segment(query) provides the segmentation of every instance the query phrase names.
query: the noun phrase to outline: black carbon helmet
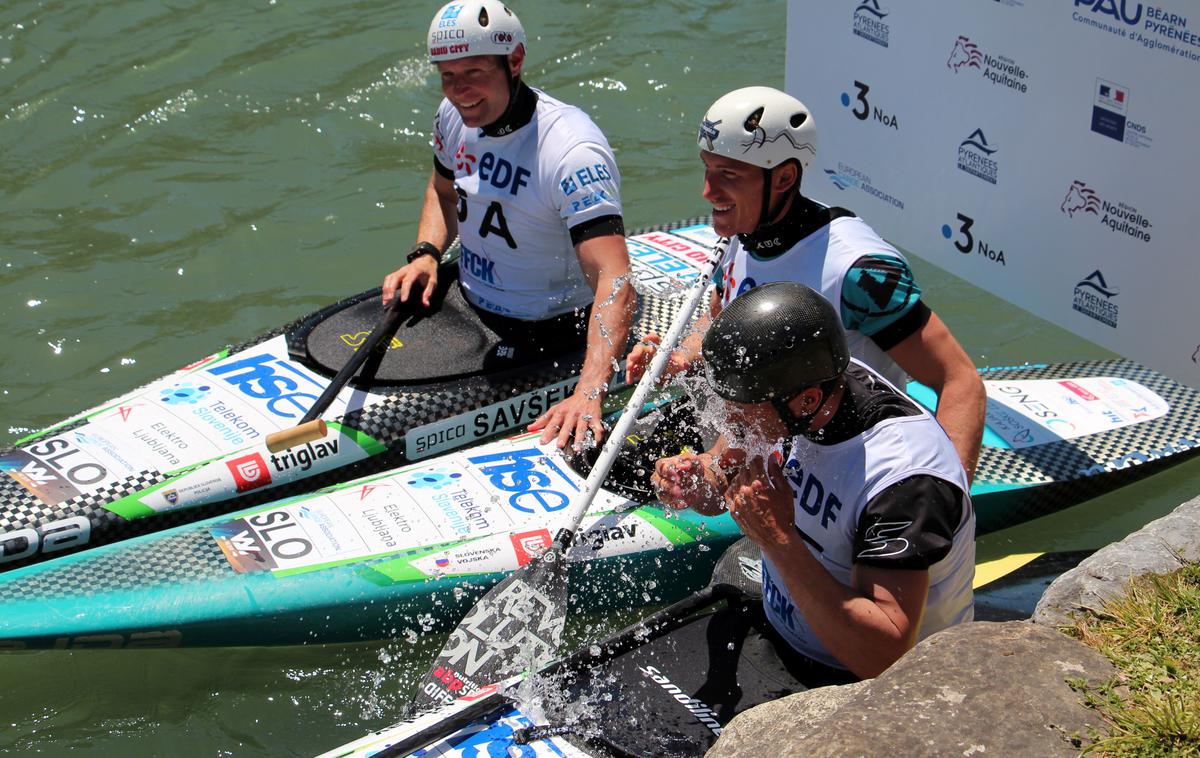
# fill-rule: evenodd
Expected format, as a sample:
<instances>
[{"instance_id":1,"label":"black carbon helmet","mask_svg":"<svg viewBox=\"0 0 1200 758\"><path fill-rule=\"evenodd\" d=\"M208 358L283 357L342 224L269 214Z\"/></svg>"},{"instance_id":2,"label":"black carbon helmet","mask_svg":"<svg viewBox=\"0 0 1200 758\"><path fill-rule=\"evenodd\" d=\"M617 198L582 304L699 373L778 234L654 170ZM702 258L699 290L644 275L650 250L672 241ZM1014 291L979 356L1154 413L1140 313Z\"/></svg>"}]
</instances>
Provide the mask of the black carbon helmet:
<instances>
[{"instance_id":1,"label":"black carbon helmet","mask_svg":"<svg viewBox=\"0 0 1200 758\"><path fill-rule=\"evenodd\" d=\"M717 394L726 399L743 403L757 403L775 399L787 401L804 390L840 376L849 364L850 354L839 316L833 305L810 287L794 282L774 282L757 287L736 298L714 319L703 340L702 350L709 382Z\"/></svg>"}]
</instances>

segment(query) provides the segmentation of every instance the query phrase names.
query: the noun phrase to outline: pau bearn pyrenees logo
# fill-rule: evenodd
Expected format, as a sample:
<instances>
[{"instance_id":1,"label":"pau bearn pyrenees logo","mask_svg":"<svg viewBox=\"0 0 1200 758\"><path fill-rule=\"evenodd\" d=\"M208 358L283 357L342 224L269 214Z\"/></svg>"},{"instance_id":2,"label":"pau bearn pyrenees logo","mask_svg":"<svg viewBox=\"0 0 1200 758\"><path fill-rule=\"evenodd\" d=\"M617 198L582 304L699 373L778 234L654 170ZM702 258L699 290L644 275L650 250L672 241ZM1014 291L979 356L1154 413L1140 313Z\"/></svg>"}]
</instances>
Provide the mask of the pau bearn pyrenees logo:
<instances>
[{"instance_id":1,"label":"pau bearn pyrenees logo","mask_svg":"<svg viewBox=\"0 0 1200 758\"><path fill-rule=\"evenodd\" d=\"M1122 234L1145 243L1150 243L1153 224L1136 207L1123 201L1111 202L1102 198L1096 191L1081 180L1074 180L1069 187L1060 207L1062 213L1073 219L1092 217L1096 219L1113 233Z\"/></svg>"}]
</instances>

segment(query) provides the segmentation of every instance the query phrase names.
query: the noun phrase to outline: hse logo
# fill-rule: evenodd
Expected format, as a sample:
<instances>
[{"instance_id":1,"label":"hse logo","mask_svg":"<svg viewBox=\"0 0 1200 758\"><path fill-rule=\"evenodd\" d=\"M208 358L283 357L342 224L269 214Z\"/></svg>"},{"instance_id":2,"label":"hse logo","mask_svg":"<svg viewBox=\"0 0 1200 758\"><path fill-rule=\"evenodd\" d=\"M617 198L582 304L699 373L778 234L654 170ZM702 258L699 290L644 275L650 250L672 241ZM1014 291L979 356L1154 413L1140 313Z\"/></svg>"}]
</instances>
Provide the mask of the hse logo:
<instances>
[{"instance_id":1,"label":"hse logo","mask_svg":"<svg viewBox=\"0 0 1200 758\"><path fill-rule=\"evenodd\" d=\"M442 468L435 468L424 471L415 472L410 479L406 480L406 484L416 489L425 489L437 491L459 484L463 473Z\"/></svg>"},{"instance_id":2,"label":"hse logo","mask_svg":"<svg viewBox=\"0 0 1200 758\"><path fill-rule=\"evenodd\" d=\"M961 35L956 38L947 61L947 67L957 75L963 71L973 69L981 71L981 77L998 86L1002 86L1023 94L1028 91L1028 73L1012 59L1002 55L993 55L980 50L979 46L967 37Z\"/></svg>"},{"instance_id":3,"label":"hse logo","mask_svg":"<svg viewBox=\"0 0 1200 758\"><path fill-rule=\"evenodd\" d=\"M295 418L306 413L326 385L302 371L296 366L269 353L261 353L219 365L206 371L209 375L221 378L244 395L255 400L266 400L266 409L272 414L285 418ZM316 394L300 391L303 385L308 385L307 389L315 390Z\"/></svg>"},{"instance_id":4,"label":"hse logo","mask_svg":"<svg viewBox=\"0 0 1200 758\"><path fill-rule=\"evenodd\" d=\"M900 210L904 209L904 204L902 200L879 189L872 184L870 176L846 164L839 162L836 171L829 169L823 169L833 184L840 190L856 188Z\"/></svg>"},{"instance_id":5,"label":"hse logo","mask_svg":"<svg viewBox=\"0 0 1200 758\"><path fill-rule=\"evenodd\" d=\"M998 162L992 157L999 149L989 145L986 137L981 129L977 128L964 140L958 145L957 164L959 169L992 184L997 184L998 174Z\"/></svg>"},{"instance_id":6,"label":"hse logo","mask_svg":"<svg viewBox=\"0 0 1200 758\"><path fill-rule=\"evenodd\" d=\"M1113 203L1102 199L1098 193L1081 180L1075 180L1069 187L1059 209L1070 218L1075 218L1077 214L1084 216L1088 214L1098 217L1099 221L1111 232L1128 236L1146 243L1150 242L1153 224L1133 206L1124 202Z\"/></svg>"},{"instance_id":7,"label":"hse logo","mask_svg":"<svg viewBox=\"0 0 1200 758\"><path fill-rule=\"evenodd\" d=\"M528 514L557 511L567 506L573 493L578 491L578 485L537 447L526 448L470 457L467 461L476 465L491 485L508 494L508 503L517 510Z\"/></svg>"},{"instance_id":8,"label":"hse logo","mask_svg":"<svg viewBox=\"0 0 1200 758\"><path fill-rule=\"evenodd\" d=\"M265 461L259 453L253 453L249 455L227 461L226 464L234 479L238 493L254 490L271 484L271 477Z\"/></svg>"},{"instance_id":9,"label":"hse logo","mask_svg":"<svg viewBox=\"0 0 1200 758\"><path fill-rule=\"evenodd\" d=\"M195 405L205 398L211 391L211 385L198 385L187 382L181 382L163 390L160 400L169 405Z\"/></svg>"},{"instance_id":10,"label":"hse logo","mask_svg":"<svg viewBox=\"0 0 1200 758\"><path fill-rule=\"evenodd\" d=\"M976 240L973 230L975 222L973 218L962 213L957 213L956 218L958 222L957 228L959 239L953 240L954 248L964 255L976 253L986 260L1006 266L1005 252L983 240ZM955 231L950 224L944 224L941 229L941 234L945 239L950 240L955 236Z\"/></svg>"},{"instance_id":11,"label":"hse logo","mask_svg":"<svg viewBox=\"0 0 1200 758\"><path fill-rule=\"evenodd\" d=\"M1072 308L1081 313L1113 328L1117 327L1119 306L1111 300L1120 292L1117 288L1109 286L1101 270L1096 270L1075 285Z\"/></svg>"},{"instance_id":12,"label":"hse logo","mask_svg":"<svg viewBox=\"0 0 1200 758\"><path fill-rule=\"evenodd\" d=\"M873 106L868 102L867 95L870 90L870 86L856 79L853 83L858 93L852 102L858 103L851 113L859 120L864 121L870 119L898 131L899 126L897 117L893 114L888 113L877 106ZM841 103L846 107L850 107L852 101L849 93L843 92L840 97Z\"/></svg>"},{"instance_id":13,"label":"hse logo","mask_svg":"<svg viewBox=\"0 0 1200 758\"><path fill-rule=\"evenodd\" d=\"M880 5L879 0L862 0L853 12L853 30L854 34L886 48L888 47L890 28L884 20L889 14Z\"/></svg>"}]
</instances>

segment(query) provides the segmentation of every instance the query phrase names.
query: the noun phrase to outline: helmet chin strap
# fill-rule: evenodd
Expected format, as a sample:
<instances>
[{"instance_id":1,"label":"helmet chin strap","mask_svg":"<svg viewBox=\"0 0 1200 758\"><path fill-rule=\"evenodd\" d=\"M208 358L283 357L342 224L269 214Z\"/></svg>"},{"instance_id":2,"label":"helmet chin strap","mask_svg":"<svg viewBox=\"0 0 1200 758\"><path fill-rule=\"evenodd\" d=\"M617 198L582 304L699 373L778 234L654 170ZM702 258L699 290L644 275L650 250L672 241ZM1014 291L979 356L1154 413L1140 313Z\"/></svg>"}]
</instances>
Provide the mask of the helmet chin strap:
<instances>
[{"instance_id":1,"label":"helmet chin strap","mask_svg":"<svg viewBox=\"0 0 1200 758\"><path fill-rule=\"evenodd\" d=\"M794 436L807 436L812 430L812 425L818 416L830 417L836 410L830 407L834 398L838 396L843 380L832 390L823 394L822 400L812 412L797 414L790 407L790 399L784 400L778 397L772 397L770 401L790 434Z\"/></svg>"},{"instance_id":2,"label":"helmet chin strap","mask_svg":"<svg viewBox=\"0 0 1200 758\"><path fill-rule=\"evenodd\" d=\"M760 211L760 218L754 233L756 233L771 225L774 220L779 216L789 199L789 192L782 193L780 198L773 208L770 206L771 196L771 188L773 172L778 166L774 168L763 168L763 199ZM799 175L796 184L797 190L799 186Z\"/></svg>"}]
</instances>

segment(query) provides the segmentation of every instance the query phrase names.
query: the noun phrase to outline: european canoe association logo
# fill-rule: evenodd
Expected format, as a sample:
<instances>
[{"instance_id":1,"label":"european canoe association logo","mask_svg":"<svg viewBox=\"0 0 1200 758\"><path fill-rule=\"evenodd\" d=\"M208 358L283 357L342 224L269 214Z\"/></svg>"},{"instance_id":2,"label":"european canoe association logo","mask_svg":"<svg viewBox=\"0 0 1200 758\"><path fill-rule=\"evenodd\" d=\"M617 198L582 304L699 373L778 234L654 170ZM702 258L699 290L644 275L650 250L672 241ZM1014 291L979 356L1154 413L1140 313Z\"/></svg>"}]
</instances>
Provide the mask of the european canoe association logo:
<instances>
[{"instance_id":1,"label":"european canoe association logo","mask_svg":"<svg viewBox=\"0 0 1200 758\"><path fill-rule=\"evenodd\" d=\"M993 157L998 149L989 145L987 138L981 128L977 128L958 146L957 165L959 169L995 185L998 178L998 163Z\"/></svg>"},{"instance_id":2,"label":"european canoe association logo","mask_svg":"<svg viewBox=\"0 0 1200 758\"><path fill-rule=\"evenodd\" d=\"M855 9L853 15L853 34L886 48L889 46L890 28L884 20L890 13L880 6L879 0L862 0Z\"/></svg>"},{"instance_id":3,"label":"european canoe association logo","mask_svg":"<svg viewBox=\"0 0 1200 758\"><path fill-rule=\"evenodd\" d=\"M1109 286L1102 272L1097 269L1075 285L1072 309L1113 328L1117 328L1118 306L1111 300L1120 292L1117 288Z\"/></svg>"},{"instance_id":4,"label":"european canoe association logo","mask_svg":"<svg viewBox=\"0 0 1200 758\"><path fill-rule=\"evenodd\" d=\"M879 189L872 184L870 176L839 161L836 170L824 169L831 182L840 190L846 190L852 188L857 188L870 195L900 210L904 210L904 204L902 200Z\"/></svg>"}]
</instances>

